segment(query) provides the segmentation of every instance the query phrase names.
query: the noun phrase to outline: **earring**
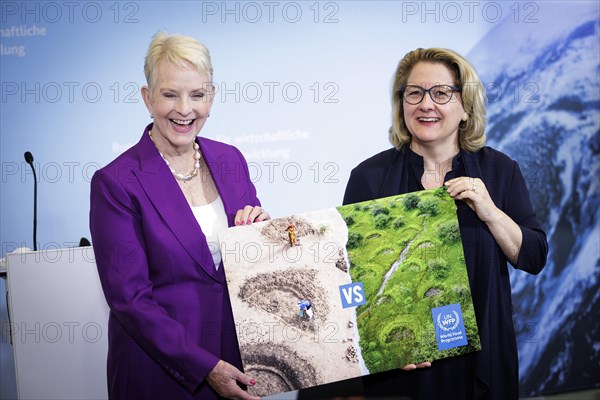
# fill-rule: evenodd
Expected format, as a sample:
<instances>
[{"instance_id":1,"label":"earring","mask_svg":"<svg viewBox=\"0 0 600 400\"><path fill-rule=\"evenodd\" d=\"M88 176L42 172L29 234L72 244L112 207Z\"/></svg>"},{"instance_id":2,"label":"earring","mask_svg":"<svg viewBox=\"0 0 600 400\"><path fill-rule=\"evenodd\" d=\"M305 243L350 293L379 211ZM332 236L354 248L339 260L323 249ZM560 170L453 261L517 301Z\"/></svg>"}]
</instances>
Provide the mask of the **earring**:
<instances>
[{"instance_id":1,"label":"earring","mask_svg":"<svg viewBox=\"0 0 600 400\"><path fill-rule=\"evenodd\" d=\"M154 118L152 112L150 115L151 120L152 119Z\"/></svg>"},{"instance_id":2,"label":"earring","mask_svg":"<svg viewBox=\"0 0 600 400\"><path fill-rule=\"evenodd\" d=\"M211 116L210 115L212 114L208 113L207 118Z\"/></svg>"},{"instance_id":3,"label":"earring","mask_svg":"<svg viewBox=\"0 0 600 400\"><path fill-rule=\"evenodd\" d=\"M468 119L468 115L469 114L465 113L462 118L461 120L464 122L466 122Z\"/></svg>"}]
</instances>

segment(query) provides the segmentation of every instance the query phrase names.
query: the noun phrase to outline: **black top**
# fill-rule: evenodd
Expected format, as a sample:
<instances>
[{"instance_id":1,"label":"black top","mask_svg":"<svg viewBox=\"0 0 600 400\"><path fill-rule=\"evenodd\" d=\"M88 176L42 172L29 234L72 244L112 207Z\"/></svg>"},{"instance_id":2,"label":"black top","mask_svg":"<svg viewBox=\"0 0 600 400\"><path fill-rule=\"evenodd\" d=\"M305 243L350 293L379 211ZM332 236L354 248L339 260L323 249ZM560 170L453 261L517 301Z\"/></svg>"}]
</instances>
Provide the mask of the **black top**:
<instances>
[{"instance_id":1,"label":"black top","mask_svg":"<svg viewBox=\"0 0 600 400\"><path fill-rule=\"evenodd\" d=\"M495 399L502 400L518 398L518 366L516 340L512 317L511 292L506 258L487 227L465 203L457 200L457 211L466 263L481 342L482 350L471 354L435 361L431 367L408 372L400 370L371 375L363 378L366 396L407 396L418 399ZM474 153L462 151L453 159L452 170L446 174L444 181L459 176L477 177L481 179L495 204L519 225L523 234L523 241L515 267L533 274L539 273L546 263L547 249L546 236L533 211L525 181L517 163L502 153L488 147ZM424 190L421 180L424 170L423 158L407 148L399 151L393 148L365 160L352 171L344 197L344 204L348 204L415 191Z\"/></svg>"}]
</instances>

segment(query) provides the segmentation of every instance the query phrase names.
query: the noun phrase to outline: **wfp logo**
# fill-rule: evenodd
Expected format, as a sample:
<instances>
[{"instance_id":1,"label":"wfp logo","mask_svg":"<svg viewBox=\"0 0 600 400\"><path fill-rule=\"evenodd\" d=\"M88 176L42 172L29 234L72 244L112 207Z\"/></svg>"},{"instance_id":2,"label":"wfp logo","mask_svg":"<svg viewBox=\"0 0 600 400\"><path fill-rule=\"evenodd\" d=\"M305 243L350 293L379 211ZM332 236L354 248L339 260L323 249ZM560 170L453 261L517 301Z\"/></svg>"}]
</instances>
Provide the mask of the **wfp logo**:
<instances>
[{"instance_id":1,"label":"wfp logo","mask_svg":"<svg viewBox=\"0 0 600 400\"><path fill-rule=\"evenodd\" d=\"M446 332L454 330L459 326L460 320L459 314L454 310L450 313L439 313L437 316L437 325L441 330Z\"/></svg>"},{"instance_id":2,"label":"wfp logo","mask_svg":"<svg viewBox=\"0 0 600 400\"><path fill-rule=\"evenodd\" d=\"M441 351L461 346L467 345L468 343L462 316L462 310L460 304L456 303L432 309L432 321L435 328L435 333L438 345L438 349Z\"/></svg>"}]
</instances>

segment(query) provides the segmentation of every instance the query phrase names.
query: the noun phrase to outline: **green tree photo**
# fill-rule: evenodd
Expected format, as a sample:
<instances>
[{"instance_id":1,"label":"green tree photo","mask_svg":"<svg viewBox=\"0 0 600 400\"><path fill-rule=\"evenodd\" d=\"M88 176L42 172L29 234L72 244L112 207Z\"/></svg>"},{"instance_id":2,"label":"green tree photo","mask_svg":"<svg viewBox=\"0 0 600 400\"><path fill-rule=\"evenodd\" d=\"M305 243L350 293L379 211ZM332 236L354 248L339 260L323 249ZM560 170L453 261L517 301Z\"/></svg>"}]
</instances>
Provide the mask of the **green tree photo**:
<instances>
[{"instance_id":1,"label":"green tree photo","mask_svg":"<svg viewBox=\"0 0 600 400\"><path fill-rule=\"evenodd\" d=\"M344 206L338 208L348 227L348 237L347 248L350 265L349 271L353 282L362 282L365 289L366 303L356 309L361 351L366 365L371 373L401 367L407 364L448 357L480 349L477 329L466 270L454 200L447 193L445 187ZM467 346L454 348L443 352L438 349L432 315L432 307L460 303L469 342Z\"/></svg>"}]
</instances>

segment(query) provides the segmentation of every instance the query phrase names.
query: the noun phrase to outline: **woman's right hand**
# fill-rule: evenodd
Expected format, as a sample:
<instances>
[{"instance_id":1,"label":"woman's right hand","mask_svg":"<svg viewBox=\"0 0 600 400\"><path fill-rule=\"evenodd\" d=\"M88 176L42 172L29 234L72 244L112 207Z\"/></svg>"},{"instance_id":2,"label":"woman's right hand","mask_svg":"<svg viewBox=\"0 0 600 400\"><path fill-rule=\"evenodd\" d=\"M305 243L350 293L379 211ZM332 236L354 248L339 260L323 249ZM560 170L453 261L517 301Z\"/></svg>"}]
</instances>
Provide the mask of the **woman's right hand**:
<instances>
[{"instance_id":1,"label":"woman's right hand","mask_svg":"<svg viewBox=\"0 0 600 400\"><path fill-rule=\"evenodd\" d=\"M222 360L220 360L206 378L208 382L219 395L228 399L241 400L260 400L260 397L250 395L248 393L238 386L237 381L244 385L252 386L257 382L240 371L232 365Z\"/></svg>"}]
</instances>

